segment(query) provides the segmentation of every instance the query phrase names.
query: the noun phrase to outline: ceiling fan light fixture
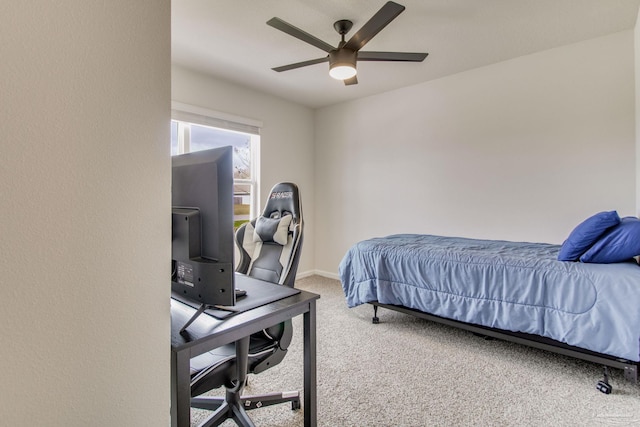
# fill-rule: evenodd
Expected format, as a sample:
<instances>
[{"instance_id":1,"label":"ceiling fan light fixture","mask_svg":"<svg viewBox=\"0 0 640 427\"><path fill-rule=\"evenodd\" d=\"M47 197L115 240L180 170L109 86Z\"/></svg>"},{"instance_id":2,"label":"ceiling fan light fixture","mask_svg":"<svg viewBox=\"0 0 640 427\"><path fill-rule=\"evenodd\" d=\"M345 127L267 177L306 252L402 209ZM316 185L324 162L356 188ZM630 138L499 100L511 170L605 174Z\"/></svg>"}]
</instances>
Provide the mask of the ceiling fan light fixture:
<instances>
[{"instance_id":1,"label":"ceiling fan light fixture","mask_svg":"<svg viewBox=\"0 0 640 427\"><path fill-rule=\"evenodd\" d=\"M332 50L329 54L329 61L330 67L329 73L332 78L339 80L344 80L352 78L357 74L356 65L356 51L342 48L344 49L340 49Z\"/></svg>"},{"instance_id":2,"label":"ceiling fan light fixture","mask_svg":"<svg viewBox=\"0 0 640 427\"><path fill-rule=\"evenodd\" d=\"M348 79L354 77L357 73L356 69L350 65L338 65L331 67L329 73L332 78L339 80L343 80Z\"/></svg>"}]
</instances>

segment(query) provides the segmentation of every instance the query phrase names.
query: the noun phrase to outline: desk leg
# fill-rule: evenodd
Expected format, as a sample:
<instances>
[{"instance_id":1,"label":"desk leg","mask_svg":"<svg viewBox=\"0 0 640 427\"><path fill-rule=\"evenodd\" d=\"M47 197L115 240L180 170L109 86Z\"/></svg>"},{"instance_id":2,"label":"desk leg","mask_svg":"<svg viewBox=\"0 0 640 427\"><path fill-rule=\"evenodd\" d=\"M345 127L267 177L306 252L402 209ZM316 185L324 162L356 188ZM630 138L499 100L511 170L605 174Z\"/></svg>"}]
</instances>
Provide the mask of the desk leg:
<instances>
[{"instance_id":1,"label":"desk leg","mask_svg":"<svg viewBox=\"0 0 640 427\"><path fill-rule=\"evenodd\" d=\"M171 351L171 402L171 427L185 427L190 426L190 357L188 351L175 353Z\"/></svg>"},{"instance_id":2,"label":"desk leg","mask_svg":"<svg viewBox=\"0 0 640 427\"><path fill-rule=\"evenodd\" d=\"M309 311L304 314L304 427L317 427L317 400L316 359L316 301L312 300L309 304Z\"/></svg>"}]
</instances>

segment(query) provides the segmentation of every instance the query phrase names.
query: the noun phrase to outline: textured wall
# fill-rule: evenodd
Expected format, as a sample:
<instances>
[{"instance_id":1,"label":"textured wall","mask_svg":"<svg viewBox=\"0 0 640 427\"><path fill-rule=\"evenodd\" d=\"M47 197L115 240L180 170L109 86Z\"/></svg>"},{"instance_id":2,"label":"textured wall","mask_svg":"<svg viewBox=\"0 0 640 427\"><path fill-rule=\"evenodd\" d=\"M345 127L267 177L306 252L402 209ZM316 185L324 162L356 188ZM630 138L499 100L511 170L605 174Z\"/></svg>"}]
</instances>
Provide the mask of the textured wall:
<instances>
[{"instance_id":1,"label":"textured wall","mask_svg":"<svg viewBox=\"0 0 640 427\"><path fill-rule=\"evenodd\" d=\"M636 150L635 156L636 158L636 215L640 217L640 27L638 24L640 17L640 10L634 31L634 48L635 70L635 120Z\"/></svg>"},{"instance_id":2,"label":"textured wall","mask_svg":"<svg viewBox=\"0 0 640 427\"><path fill-rule=\"evenodd\" d=\"M170 102L170 3L160 0L92 2L72 0L63 3L43 1L3 2L0 8L0 113L2 149L0 165L0 276L3 292L0 302L0 378L2 425L99 426L168 425L170 398L169 342L170 176L169 128Z\"/></svg>"}]
</instances>

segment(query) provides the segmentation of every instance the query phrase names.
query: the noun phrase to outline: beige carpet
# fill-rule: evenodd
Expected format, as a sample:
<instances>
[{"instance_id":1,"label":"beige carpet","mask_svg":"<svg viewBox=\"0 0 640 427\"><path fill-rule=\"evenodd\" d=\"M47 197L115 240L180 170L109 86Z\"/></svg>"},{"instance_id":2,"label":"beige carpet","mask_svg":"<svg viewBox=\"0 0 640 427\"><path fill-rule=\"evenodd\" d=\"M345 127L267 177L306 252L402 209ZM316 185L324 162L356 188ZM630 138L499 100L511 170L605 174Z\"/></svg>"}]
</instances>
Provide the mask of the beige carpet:
<instances>
[{"instance_id":1,"label":"beige carpet","mask_svg":"<svg viewBox=\"0 0 640 427\"><path fill-rule=\"evenodd\" d=\"M611 370L612 395L604 395L595 389L596 382L603 377L601 366L498 340L487 341L464 331L383 309L379 309L380 325L371 324L373 309L368 305L347 309L339 281L314 276L298 280L296 287L322 295L317 305L318 425L322 427L373 426L640 426L640 386L625 381L620 370ZM259 375L250 375L249 392L256 393L280 390L302 390L303 380L302 355L302 318L294 319L295 336L288 355L281 364ZM303 411L293 411L285 404L248 412L257 427L297 427L303 425ZM194 425L204 419L206 411L193 410L191 415ZM235 422L227 421L222 426L235 426Z\"/></svg>"}]
</instances>

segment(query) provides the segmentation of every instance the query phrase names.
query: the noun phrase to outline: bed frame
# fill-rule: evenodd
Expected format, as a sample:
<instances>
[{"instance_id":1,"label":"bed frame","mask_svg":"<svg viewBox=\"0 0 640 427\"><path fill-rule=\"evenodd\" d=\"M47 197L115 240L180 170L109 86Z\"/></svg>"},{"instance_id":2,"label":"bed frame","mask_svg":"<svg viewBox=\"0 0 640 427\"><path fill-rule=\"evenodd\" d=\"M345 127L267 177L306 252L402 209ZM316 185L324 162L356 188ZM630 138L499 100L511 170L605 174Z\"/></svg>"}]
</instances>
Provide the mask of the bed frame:
<instances>
[{"instance_id":1,"label":"bed frame","mask_svg":"<svg viewBox=\"0 0 640 427\"><path fill-rule=\"evenodd\" d=\"M608 367L623 369L625 379L638 385L638 373L640 366L640 362L635 362L583 349L541 336L486 327L467 323L445 318L402 306L383 304L375 301L371 303L374 309L374 315L371 321L375 324L379 323L378 311L379 307L411 315L431 321L463 329L471 332L476 335L488 338L494 338L516 343L599 364L604 365L604 378L598 382L596 388L606 394L611 393L612 388L608 380Z\"/></svg>"}]
</instances>

